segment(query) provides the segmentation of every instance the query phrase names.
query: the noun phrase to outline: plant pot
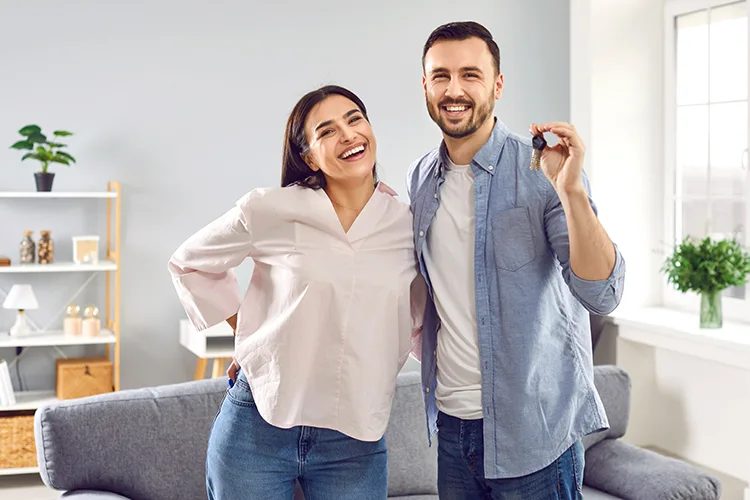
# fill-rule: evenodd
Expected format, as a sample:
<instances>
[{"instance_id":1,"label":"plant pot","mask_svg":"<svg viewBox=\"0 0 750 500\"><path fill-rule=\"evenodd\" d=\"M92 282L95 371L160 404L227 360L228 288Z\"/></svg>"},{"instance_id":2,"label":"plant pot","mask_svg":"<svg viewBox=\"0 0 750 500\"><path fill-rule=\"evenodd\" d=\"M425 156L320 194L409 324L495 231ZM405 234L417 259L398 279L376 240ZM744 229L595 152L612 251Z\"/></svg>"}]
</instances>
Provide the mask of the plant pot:
<instances>
[{"instance_id":1,"label":"plant pot","mask_svg":"<svg viewBox=\"0 0 750 500\"><path fill-rule=\"evenodd\" d=\"M35 178L37 191L42 192L47 192L51 191L55 174L48 172L35 172Z\"/></svg>"},{"instance_id":2,"label":"plant pot","mask_svg":"<svg viewBox=\"0 0 750 500\"><path fill-rule=\"evenodd\" d=\"M721 328L723 323L722 300L722 291L714 291L712 292L701 292L700 321L700 328Z\"/></svg>"}]
</instances>

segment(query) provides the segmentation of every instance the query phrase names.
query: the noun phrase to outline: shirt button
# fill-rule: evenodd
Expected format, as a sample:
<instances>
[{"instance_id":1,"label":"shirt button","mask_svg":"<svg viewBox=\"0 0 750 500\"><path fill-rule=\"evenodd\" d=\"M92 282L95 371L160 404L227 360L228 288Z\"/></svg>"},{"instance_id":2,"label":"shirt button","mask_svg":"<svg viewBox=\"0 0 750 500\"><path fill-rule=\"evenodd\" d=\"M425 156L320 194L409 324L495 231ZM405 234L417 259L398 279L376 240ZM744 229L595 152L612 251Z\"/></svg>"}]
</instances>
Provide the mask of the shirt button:
<instances>
[{"instance_id":1,"label":"shirt button","mask_svg":"<svg viewBox=\"0 0 750 500\"><path fill-rule=\"evenodd\" d=\"M420 231L419 234L420 236L424 236L424 231Z\"/></svg>"},{"instance_id":2,"label":"shirt button","mask_svg":"<svg viewBox=\"0 0 750 500\"><path fill-rule=\"evenodd\" d=\"M434 198L437 199L438 198L438 194L436 193L434 193Z\"/></svg>"},{"instance_id":3,"label":"shirt button","mask_svg":"<svg viewBox=\"0 0 750 500\"><path fill-rule=\"evenodd\" d=\"M494 166L493 165L489 165L488 168L488 170L492 171L494 168Z\"/></svg>"},{"instance_id":4,"label":"shirt button","mask_svg":"<svg viewBox=\"0 0 750 500\"><path fill-rule=\"evenodd\" d=\"M425 387L425 392L427 393L431 392L430 391L429 387Z\"/></svg>"}]
</instances>

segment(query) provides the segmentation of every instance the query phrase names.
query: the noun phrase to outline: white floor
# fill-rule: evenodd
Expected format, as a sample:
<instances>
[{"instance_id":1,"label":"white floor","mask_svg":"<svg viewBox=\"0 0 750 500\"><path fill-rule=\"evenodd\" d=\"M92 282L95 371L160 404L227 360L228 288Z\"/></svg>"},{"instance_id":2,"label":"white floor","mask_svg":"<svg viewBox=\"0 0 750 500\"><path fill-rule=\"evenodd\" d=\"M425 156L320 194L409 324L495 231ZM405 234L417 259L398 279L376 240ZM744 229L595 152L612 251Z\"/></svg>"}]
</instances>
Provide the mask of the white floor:
<instances>
[{"instance_id":1,"label":"white floor","mask_svg":"<svg viewBox=\"0 0 750 500\"><path fill-rule=\"evenodd\" d=\"M38 474L28 474L30 475L8 476L0 476L0 500L58 500L62 493L48 488L43 484Z\"/></svg>"}]
</instances>

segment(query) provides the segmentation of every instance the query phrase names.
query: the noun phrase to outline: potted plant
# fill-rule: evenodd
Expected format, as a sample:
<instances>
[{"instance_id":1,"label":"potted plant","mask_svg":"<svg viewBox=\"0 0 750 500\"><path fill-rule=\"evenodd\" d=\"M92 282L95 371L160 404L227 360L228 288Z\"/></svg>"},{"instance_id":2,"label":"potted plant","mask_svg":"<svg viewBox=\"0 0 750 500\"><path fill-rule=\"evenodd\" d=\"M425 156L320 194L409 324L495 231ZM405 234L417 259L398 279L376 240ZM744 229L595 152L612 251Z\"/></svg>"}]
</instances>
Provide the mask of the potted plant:
<instances>
[{"instance_id":1,"label":"potted plant","mask_svg":"<svg viewBox=\"0 0 750 500\"><path fill-rule=\"evenodd\" d=\"M661 271L666 273L668 282L673 284L681 292L693 291L698 293L701 299L700 314L700 328L721 328L723 323L721 296L723 290L732 286L743 286L747 281L747 277L750 272L750 256L734 238L718 240L712 240L709 236L699 241L687 236L666 260Z\"/></svg>"},{"instance_id":2,"label":"potted plant","mask_svg":"<svg viewBox=\"0 0 750 500\"><path fill-rule=\"evenodd\" d=\"M36 125L28 125L19 130L19 134L25 138L18 141L11 146L12 149L34 151L24 155L21 160L33 159L41 162L41 170L35 173L35 178L37 191L51 191L55 173L48 172L49 163L60 163L68 166L76 161L74 157L61 149L68 146L58 142L50 141L42 132L40 127ZM55 138L71 136L73 133L62 130L58 130L53 132Z\"/></svg>"}]
</instances>

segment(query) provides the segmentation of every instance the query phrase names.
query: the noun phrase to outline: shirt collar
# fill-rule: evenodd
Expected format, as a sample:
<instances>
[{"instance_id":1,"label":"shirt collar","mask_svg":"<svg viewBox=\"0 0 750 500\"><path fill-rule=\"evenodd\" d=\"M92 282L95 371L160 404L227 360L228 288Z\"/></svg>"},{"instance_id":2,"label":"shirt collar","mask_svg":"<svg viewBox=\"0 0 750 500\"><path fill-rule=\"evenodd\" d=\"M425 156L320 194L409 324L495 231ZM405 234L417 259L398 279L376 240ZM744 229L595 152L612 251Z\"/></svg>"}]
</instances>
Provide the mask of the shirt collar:
<instances>
[{"instance_id":1,"label":"shirt collar","mask_svg":"<svg viewBox=\"0 0 750 500\"><path fill-rule=\"evenodd\" d=\"M491 135L487 141L479 150L475 155L472 162L487 172L493 175L497 166L504 143L510 132L503 122L495 118L495 123ZM435 172L435 175L443 175L449 160L447 148L444 139L441 143L439 151L440 161L438 167Z\"/></svg>"}]
</instances>

